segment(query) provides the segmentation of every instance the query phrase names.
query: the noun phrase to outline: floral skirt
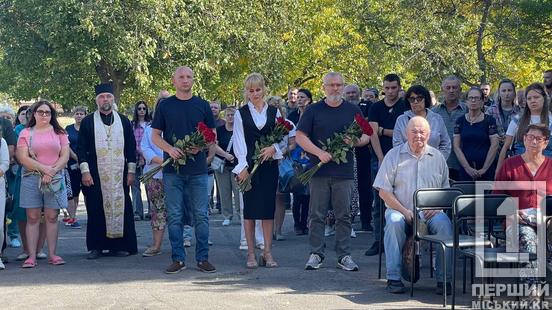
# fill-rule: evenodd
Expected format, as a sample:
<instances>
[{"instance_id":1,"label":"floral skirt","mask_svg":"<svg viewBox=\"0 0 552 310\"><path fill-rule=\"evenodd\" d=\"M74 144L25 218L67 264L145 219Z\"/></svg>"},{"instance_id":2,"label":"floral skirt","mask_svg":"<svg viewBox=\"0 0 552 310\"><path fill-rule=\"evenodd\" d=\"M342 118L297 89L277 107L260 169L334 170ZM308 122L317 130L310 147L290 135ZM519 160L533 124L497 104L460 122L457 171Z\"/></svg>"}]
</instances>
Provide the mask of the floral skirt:
<instances>
[{"instance_id":1,"label":"floral skirt","mask_svg":"<svg viewBox=\"0 0 552 310\"><path fill-rule=\"evenodd\" d=\"M150 200L151 224L153 230L164 230L167 223L167 218L165 205L164 201L165 195L162 179L157 179L151 178L145 185L148 196Z\"/></svg>"}]
</instances>

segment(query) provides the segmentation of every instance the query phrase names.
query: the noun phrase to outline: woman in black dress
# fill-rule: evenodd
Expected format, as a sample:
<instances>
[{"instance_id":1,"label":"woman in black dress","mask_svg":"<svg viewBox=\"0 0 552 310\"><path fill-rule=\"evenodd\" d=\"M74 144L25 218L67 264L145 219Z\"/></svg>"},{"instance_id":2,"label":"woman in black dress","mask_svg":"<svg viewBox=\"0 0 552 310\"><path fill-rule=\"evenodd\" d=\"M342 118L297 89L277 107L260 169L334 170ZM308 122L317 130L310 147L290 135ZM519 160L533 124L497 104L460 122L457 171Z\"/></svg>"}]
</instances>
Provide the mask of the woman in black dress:
<instances>
[{"instance_id":1,"label":"woman in black dress","mask_svg":"<svg viewBox=\"0 0 552 310\"><path fill-rule=\"evenodd\" d=\"M243 193L243 205L244 227L248 249L247 268L255 268L259 265L268 267L278 267L273 258L271 252L275 207L276 191L278 180L278 162L270 159L279 159L283 157L279 146L276 144L262 149L261 156L264 160L253 176L251 181L252 189ZM234 119L234 150L238 163L233 171L237 176L238 183L242 183L248 176L254 165L252 157L255 151L255 143L265 136L271 133L276 123L276 118L281 116L276 108L268 105L264 100L265 94L265 84L264 79L259 73L252 73L245 79L244 88L246 104L236 111ZM262 227L265 243L264 252L259 258L259 264L257 263L255 255L255 220L262 220Z\"/></svg>"}]
</instances>

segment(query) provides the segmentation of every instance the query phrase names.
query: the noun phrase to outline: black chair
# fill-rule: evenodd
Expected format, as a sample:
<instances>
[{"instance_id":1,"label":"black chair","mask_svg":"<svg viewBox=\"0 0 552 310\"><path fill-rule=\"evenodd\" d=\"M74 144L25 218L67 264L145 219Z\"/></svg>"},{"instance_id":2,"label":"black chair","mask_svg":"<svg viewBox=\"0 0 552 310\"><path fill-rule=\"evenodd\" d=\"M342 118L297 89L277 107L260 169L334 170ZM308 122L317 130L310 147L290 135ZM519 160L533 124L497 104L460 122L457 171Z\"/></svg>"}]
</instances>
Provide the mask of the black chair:
<instances>
[{"instance_id":1,"label":"black chair","mask_svg":"<svg viewBox=\"0 0 552 310\"><path fill-rule=\"evenodd\" d=\"M434 189L419 189L414 194L414 204L413 237L414 247L417 241L428 241L430 244L435 243L440 245L444 256L447 245L447 241L450 246L452 243L452 236L422 235L419 230L418 214L426 210L451 210L455 199L463 193L460 190L455 188L438 188ZM411 297L413 296L414 288L415 261L416 251L413 251L413 254L411 268ZM446 307L446 284L444 290L445 288L443 304ZM430 252L430 269L432 272L432 264L431 249ZM446 262L443 264L446 275Z\"/></svg>"},{"instance_id":2,"label":"black chair","mask_svg":"<svg viewBox=\"0 0 552 310\"><path fill-rule=\"evenodd\" d=\"M464 195L457 197L454 204L453 213L454 243L453 248L452 301L452 310L455 306L456 270L456 265L457 253L470 257L478 262L478 266L482 266L486 263L499 263L499 258L505 258L499 253L505 253L505 248L483 248L483 255L474 248L465 248L461 247L460 229L463 223L471 220L475 220L478 215L476 211L477 206L484 206L481 211L486 219L482 222L484 226L492 225L492 221L487 221L487 219L494 220L504 220L506 216L502 214L508 214L516 211L514 200L510 197L506 195L497 195L490 194L486 195ZM511 255L510 260L505 262L513 264L520 262L519 255ZM529 260L536 259L536 255L529 255ZM486 227L487 231L491 228ZM499 215L499 207L501 211ZM503 212L509 210L511 212ZM474 240L482 240L478 238Z\"/></svg>"},{"instance_id":3,"label":"black chair","mask_svg":"<svg viewBox=\"0 0 552 310\"><path fill-rule=\"evenodd\" d=\"M416 191L414 195L414 205L415 215L424 210L452 210L455 200L463 194L458 188L451 188L429 189L421 189ZM443 254L443 258L445 258L446 249L454 247L454 240L453 236L446 236L431 234L422 236L418 230L418 217L414 216L413 225L414 236L413 241L428 241L430 244L435 243L439 245ZM473 236L463 235L459 235L459 240L458 247L472 247L478 244L486 246L492 246L489 240L477 241ZM446 307L446 298L447 294L446 287L446 278L444 283L443 302L443 306ZM411 279L414 278L415 269L414 265L415 261L413 256L411 268ZM446 258L443 262L444 273L445 277L447 273ZM413 296L414 283L411 280L411 296ZM430 263L430 269L432 268Z\"/></svg>"}]
</instances>

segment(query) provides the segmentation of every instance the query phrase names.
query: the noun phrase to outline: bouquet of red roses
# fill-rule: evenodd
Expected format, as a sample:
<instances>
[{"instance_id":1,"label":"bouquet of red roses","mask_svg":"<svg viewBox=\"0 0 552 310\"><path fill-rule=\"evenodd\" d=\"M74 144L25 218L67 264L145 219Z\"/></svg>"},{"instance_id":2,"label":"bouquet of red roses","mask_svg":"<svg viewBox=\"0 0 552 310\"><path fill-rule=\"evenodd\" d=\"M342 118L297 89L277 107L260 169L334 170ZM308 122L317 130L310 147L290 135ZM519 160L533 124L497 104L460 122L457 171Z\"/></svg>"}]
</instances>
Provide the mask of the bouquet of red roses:
<instances>
[{"instance_id":1,"label":"bouquet of red roses","mask_svg":"<svg viewBox=\"0 0 552 310\"><path fill-rule=\"evenodd\" d=\"M272 145L281 141L293 129L293 125L282 117L278 117L276 120L276 124L271 133L265 136L261 137L261 139L256 142L255 147L255 152L252 158L254 164L253 168L247 178L243 182L239 184L240 191L245 192L251 189L251 178L263 161L261 154L261 150Z\"/></svg>"},{"instance_id":2,"label":"bouquet of red roses","mask_svg":"<svg viewBox=\"0 0 552 310\"><path fill-rule=\"evenodd\" d=\"M327 139L326 142L321 141L321 148L332 156L332 160L338 164L347 163L347 153L352 150L354 146L363 134L370 136L373 134L373 130L369 123L361 114L357 113L354 118L354 120L344 132L335 133L333 137ZM298 178L302 183L306 185L314 175L322 166L325 163L319 162L318 164L302 174Z\"/></svg>"},{"instance_id":3,"label":"bouquet of red roses","mask_svg":"<svg viewBox=\"0 0 552 310\"><path fill-rule=\"evenodd\" d=\"M168 164L172 164L175 169L179 170L180 166L185 165L188 159L196 160L188 152L193 149L203 149L215 142L216 136L212 129L208 127L205 123L199 121L196 131L190 135L187 135L182 139L177 140L173 135L174 147L175 147L180 149L184 155L177 160L170 158L164 161L161 165L154 168L141 176L140 181L145 183L161 170Z\"/></svg>"}]
</instances>

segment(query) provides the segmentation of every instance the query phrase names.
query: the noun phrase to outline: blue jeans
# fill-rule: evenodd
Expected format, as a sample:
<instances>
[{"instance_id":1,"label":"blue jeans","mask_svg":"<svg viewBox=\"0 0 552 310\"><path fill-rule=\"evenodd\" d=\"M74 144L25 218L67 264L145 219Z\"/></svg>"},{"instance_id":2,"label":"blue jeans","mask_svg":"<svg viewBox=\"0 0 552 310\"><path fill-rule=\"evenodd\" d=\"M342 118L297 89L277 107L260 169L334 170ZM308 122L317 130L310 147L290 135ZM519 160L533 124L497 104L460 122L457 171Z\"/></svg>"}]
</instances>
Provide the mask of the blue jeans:
<instances>
[{"instance_id":1,"label":"blue jeans","mask_svg":"<svg viewBox=\"0 0 552 310\"><path fill-rule=\"evenodd\" d=\"M405 232L406 224L403 214L393 209L387 208L385 215L386 222L384 238L385 255L386 259L387 280L401 280L402 249L407 236ZM429 233L446 236L452 236L452 225L450 220L445 213L442 212L432 217L427 223ZM437 251L436 270L436 278L438 282L443 282L442 252L439 247ZM447 248L446 252L447 282L451 282L452 276L452 251Z\"/></svg>"},{"instance_id":2,"label":"blue jeans","mask_svg":"<svg viewBox=\"0 0 552 310\"><path fill-rule=\"evenodd\" d=\"M131 187L132 195L132 199L134 214L139 215L142 219L144 215L143 211L143 204L141 192L141 183L139 179L141 177L143 168L137 166L136 171L135 178L134 182Z\"/></svg>"},{"instance_id":3,"label":"blue jeans","mask_svg":"<svg viewBox=\"0 0 552 310\"><path fill-rule=\"evenodd\" d=\"M186 262L186 254L183 245L183 237L186 208L190 211L193 217L193 224L195 228L196 244L196 261L200 262L208 260L209 244L208 246L209 232L208 203L208 179L207 174L197 175L181 175L173 173L165 173L163 177L165 193L165 204L167 212L168 229L169 237L172 249L172 261Z\"/></svg>"}]
</instances>

